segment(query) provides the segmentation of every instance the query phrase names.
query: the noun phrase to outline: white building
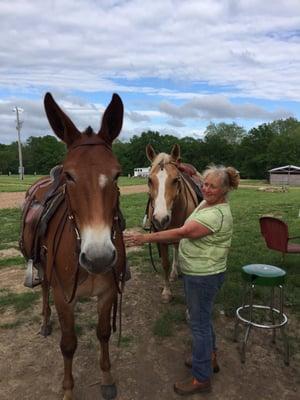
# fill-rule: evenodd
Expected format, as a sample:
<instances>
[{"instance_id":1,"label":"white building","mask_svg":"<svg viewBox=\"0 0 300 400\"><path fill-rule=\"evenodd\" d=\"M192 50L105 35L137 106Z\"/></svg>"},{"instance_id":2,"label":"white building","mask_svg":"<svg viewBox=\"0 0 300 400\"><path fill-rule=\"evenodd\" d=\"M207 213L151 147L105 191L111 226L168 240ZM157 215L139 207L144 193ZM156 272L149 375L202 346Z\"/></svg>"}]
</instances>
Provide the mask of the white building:
<instances>
[{"instance_id":1,"label":"white building","mask_svg":"<svg viewBox=\"0 0 300 400\"><path fill-rule=\"evenodd\" d=\"M270 175L270 184L273 185L278 185L283 186L287 185L296 186L300 186L300 167L292 165L287 165L280 167L274 168L268 171Z\"/></svg>"},{"instance_id":2,"label":"white building","mask_svg":"<svg viewBox=\"0 0 300 400\"><path fill-rule=\"evenodd\" d=\"M134 177L147 177L149 176L150 168L151 167L141 167L139 168L134 168Z\"/></svg>"}]
</instances>

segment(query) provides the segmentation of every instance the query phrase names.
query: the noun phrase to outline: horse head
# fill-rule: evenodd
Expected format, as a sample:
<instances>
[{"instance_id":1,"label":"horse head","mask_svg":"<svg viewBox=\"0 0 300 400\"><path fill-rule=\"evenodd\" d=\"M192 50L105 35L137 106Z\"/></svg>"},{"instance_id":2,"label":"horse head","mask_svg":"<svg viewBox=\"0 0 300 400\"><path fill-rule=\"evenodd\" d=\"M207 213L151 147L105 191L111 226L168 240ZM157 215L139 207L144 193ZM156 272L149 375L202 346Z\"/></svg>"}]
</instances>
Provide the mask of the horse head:
<instances>
[{"instance_id":1,"label":"horse head","mask_svg":"<svg viewBox=\"0 0 300 400\"><path fill-rule=\"evenodd\" d=\"M172 219L172 210L180 189L180 173L176 165L180 162L180 148L178 144L175 144L172 149L170 154L162 153L157 154L149 143L146 148L146 154L151 163L151 168L148 181L149 193L152 209L152 222L157 230L163 230L168 228Z\"/></svg>"},{"instance_id":2,"label":"horse head","mask_svg":"<svg viewBox=\"0 0 300 400\"><path fill-rule=\"evenodd\" d=\"M119 192L117 181L121 168L111 149L113 140L118 136L121 130L123 119L123 103L118 95L114 94L110 103L104 113L100 130L95 134L90 126L82 134L75 125L54 100L51 94L47 93L44 100L45 111L49 122L56 136L67 145L67 154L63 164L63 177L66 189L66 201L69 211L73 217L81 239L79 259L80 265L90 273L101 273L110 270L115 264L117 260L117 252L112 239L113 222L117 212Z\"/></svg>"}]
</instances>

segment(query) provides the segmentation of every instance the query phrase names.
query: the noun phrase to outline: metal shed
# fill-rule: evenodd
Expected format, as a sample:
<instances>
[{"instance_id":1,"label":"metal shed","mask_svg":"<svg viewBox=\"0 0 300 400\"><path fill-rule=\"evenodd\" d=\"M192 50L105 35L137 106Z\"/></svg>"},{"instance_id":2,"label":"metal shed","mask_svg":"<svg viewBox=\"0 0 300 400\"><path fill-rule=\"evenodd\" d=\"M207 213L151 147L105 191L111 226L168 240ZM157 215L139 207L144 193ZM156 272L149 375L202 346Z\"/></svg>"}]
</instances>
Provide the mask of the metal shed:
<instances>
[{"instance_id":1,"label":"metal shed","mask_svg":"<svg viewBox=\"0 0 300 400\"><path fill-rule=\"evenodd\" d=\"M277 167L279 168L274 168L268 171L270 175L270 184L273 185L283 185L300 186L300 167L292 165L285 165L287 166Z\"/></svg>"}]
</instances>

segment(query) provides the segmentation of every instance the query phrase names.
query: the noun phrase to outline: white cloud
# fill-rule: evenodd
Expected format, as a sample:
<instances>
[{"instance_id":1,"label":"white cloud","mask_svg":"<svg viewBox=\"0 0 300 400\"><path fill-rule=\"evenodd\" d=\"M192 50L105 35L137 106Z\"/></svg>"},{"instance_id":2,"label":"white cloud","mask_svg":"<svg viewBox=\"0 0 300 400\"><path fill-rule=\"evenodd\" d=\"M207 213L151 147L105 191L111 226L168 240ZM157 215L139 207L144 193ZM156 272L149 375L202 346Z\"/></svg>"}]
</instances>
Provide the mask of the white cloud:
<instances>
[{"instance_id":1,"label":"white cloud","mask_svg":"<svg viewBox=\"0 0 300 400\"><path fill-rule=\"evenodd\" d=\"M291 117L294 115L287 110L279 109L271 112L266 110L265 109L254 104L235 104L230 102L228 98L222 95L213 95L207 96L195 97L191 100L180 106L175 106L168 102L162 102L159 107L160 111L177 119L184 119L188 118L195 119L235 119L239 118L252 119L262 119L271 120Z\"/></svg>"},{"instance_id":2,"label":"white cloud","mask_svg":"<svg viewBox=\"0 0 300 400\"><path fill-rule=\"evenodd\" d=\"M77 124L84 129L88 124L97 130L99 126L99 113L107 104L100 104L99 95L117 92L129 100L125 103L126 119L140 128L143 121L154 127L163 124L154 119L164 114L173 117L162 122L177 127L181 135L190 120L221 118L236 118L260 120L290 116L294 112L282 103L299 102L300 82L300 0L278 0L271 3L258 0L190 0L186 1L172 0L153 2L146 0L46 0L42 1L20 0L1 0L0 5L0 143L9 142L14 123L10 107L15 104L24 105L24 125L22 130L25 137L51 132L43 111L42 98L46 90L58 94L58 99L64 101ZM256 99L266 102L262 106ZM150 115L158 110L157 116ZM145 104L152 104L147 110Z\"/></svg>"}]
</instances>

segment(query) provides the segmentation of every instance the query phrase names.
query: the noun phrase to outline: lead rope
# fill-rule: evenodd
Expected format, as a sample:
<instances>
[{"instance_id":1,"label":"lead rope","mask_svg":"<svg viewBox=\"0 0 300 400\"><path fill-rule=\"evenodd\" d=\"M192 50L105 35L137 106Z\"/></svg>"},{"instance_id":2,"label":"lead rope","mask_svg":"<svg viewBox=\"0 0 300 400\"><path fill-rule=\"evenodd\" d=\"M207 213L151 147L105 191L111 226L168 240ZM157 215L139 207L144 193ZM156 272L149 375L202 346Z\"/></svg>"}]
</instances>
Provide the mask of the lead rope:
<instances>
[{"instance_id":1,"label":"lead rope","mask_svg":"<svg viewBox=\"0 0 300 400\"><path fill-rule=\"evenodd\" d=\"M121 342L122 336L122 313L123 293L125 284L126 264L126 254L124 244L123 235L118 212L119 210L119 202L118 200L117 210L113 219L113 223L111 235L113 242L116 238L116 232L119 227L121 238L121 242L123 246L123 252L125 256L125 268L123 264L123 269L121 277L121 282L119 285L119 277L117 272L115 268L112 269L115 283L117 290L116 297L114 301L113 308L113 319L112 323L113 327L113 332L116 332L116 322L117 318L118 306L119 304L119 331L117 345L119 347ZM118 295L120 295L120 301L118 301Z\"/></svg>"},{"instance_id":2,"label":"lead rope","mask_svg":"<svg viewBox=\"0 0 300 400\"><path fill-rule=\"evenodd\" d=\"M151 263L152 266L155 272L157 273L158 271L156 267L154 262L152 248L152 244L150 243L149 242L148 246ZM149 196L147 205L146 209L149 217L149 206L151 206L152 210L152 216L153 214L153 207L152 202L150 196ZM155 229L154 225L151 220L150 223L149 233L155 231ZM160 251L159 244L157 244L158 251L160 257Z\"/></svg>"}]
</instances>

